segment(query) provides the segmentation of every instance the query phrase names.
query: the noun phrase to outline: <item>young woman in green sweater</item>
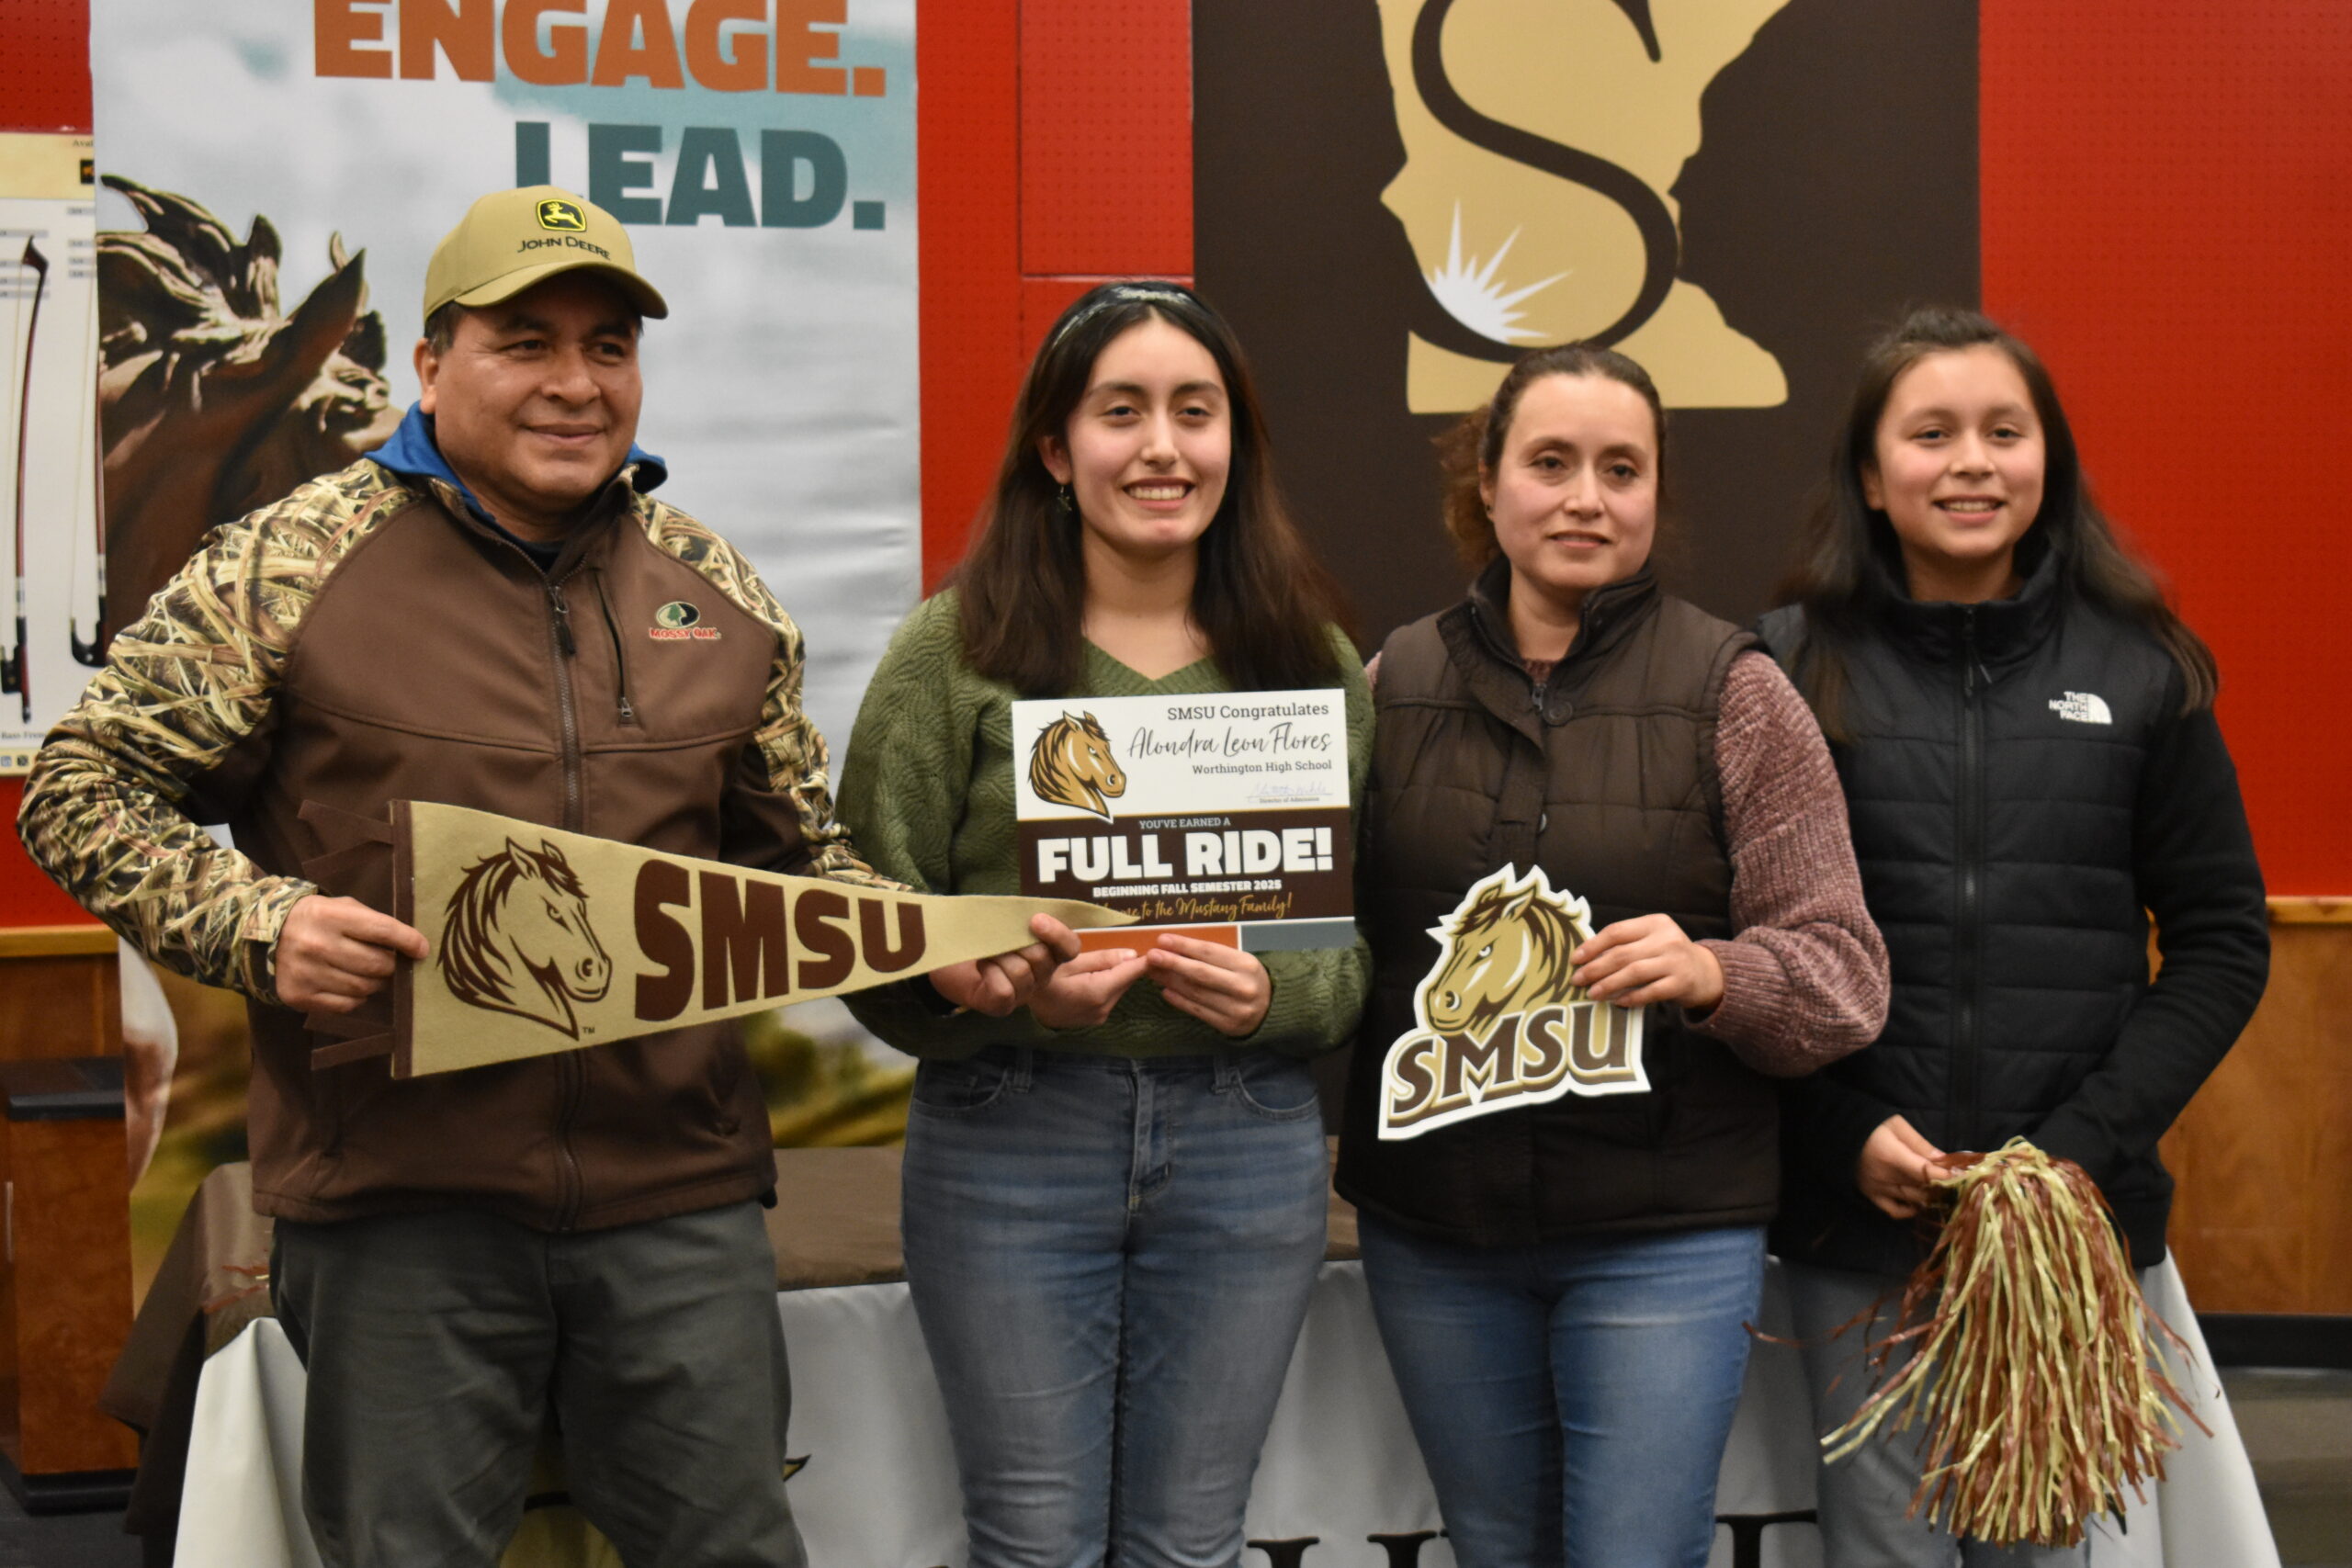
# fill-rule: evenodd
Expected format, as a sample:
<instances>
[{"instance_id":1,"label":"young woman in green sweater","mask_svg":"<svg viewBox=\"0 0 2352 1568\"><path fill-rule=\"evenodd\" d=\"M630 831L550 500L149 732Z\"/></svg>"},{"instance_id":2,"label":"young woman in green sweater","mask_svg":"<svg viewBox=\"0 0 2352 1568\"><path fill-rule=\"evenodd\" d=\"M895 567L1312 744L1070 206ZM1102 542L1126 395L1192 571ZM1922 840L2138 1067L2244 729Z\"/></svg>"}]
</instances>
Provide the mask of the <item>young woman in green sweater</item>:
<instances>
[{"instance_id":1,"label":"young woman in green sweater","mask_svg":"<svg viewBox=\"0 0 2352 1568\"><path fill-rule=\"evenodd\" d=\"M1366 989L1365 947L1262 954L1169 934L1063 962L1010 1018L953 1013L916 985L866 992L853 1007L881 1037L920 1056L903 1175L903 1237L910 1285L942 1392L962 1480L972 1568L1046 1562L1238 1562L1249 1488L1324 1247L1326 1145L1306 1059L1349 1039ZM1351 800L1364 784L1372 707L1354 650L1336 625L1336 595L1283 511L1269 468L1260 408L1230 331L1191 289L1140 281L1097 287L1063 312L1027 373L996 485L971 550L948 586L902 626L867 693L843 768L840 812L875 867L931 893L1017 893L1011 703L1026 697L1173 694L1338 687L1347 694Z\"/></svg>"}]
</instances>

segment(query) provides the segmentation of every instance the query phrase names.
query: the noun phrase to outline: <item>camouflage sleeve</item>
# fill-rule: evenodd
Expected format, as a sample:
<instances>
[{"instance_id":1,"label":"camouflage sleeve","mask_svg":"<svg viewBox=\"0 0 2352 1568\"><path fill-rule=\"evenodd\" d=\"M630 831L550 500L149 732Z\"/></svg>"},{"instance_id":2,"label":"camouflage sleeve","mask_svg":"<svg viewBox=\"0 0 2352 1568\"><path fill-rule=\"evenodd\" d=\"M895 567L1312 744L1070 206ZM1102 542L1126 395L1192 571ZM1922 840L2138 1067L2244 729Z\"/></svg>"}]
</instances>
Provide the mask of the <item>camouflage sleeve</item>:
<instances>
[{"instance_id":1,"label":"camouflage sleeve","mask_svg":"<svg viewBox=\"0 0 2352 1568\"><path fill-rule=\"evenodd\" d=\"M274 1002L274 947L288 909L315 887L298 878L267 874L246 856L219 843L190 818L191 798L267 739L276 689L294 633L331 554L383 485L315 481L276 505L220 527L111 646L106 665L45 740L25 788L17 831L32 859L89 910L155 962L187 976Z\"/></svg>"},{"instance_id":2,"label":"camouflage sleeve","mask_svg":"<svg viewBox=\"0 0 2352 1568\"><path fill-rule=\"evenodd\" d=\"M805 653L801 632L745 558L724 539L677 509L650 502L654 542L689 565L736 604L771 627L778 639L757 727L747 746L748 774L753 787L789 806L807 863L773 867L802 874L815 874L862 886L896 888L901 885L876 873L860 857L836 815L829 784L827 743L802 708ZM764 814L753 811L740 814L756 820Z\"/></svg>"}]
</instances>

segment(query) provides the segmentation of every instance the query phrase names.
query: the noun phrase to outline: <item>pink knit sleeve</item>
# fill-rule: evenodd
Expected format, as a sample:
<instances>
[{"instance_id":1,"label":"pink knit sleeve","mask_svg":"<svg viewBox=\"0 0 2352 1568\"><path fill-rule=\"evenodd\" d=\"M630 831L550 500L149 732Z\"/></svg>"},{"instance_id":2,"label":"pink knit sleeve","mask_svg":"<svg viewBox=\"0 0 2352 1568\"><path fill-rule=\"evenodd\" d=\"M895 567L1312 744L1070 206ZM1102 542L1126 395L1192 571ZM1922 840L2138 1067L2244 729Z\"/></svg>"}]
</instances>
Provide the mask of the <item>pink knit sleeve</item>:
<instances>
[{"instance_id":1,"label":"pink knit sleeve","mask_svg":"<svg viewBox=\"0 0 2352 1568\"><path fill-rule=\"evenodd\" d=\"M1772 1076L1799 1077L1871 1043L1883 1026L1888 997L1888 961L1883 939L1865 907L1838 778L1818 726L1801 697L1769 655L1751 651L1737 658L1727 673L1718 721L1716 759L1733 878L1729 904L1736 936L1705 943L1724 969L1724 998L1697 1027L1725 1041L1749 1066Z\"/></svg>"}]
</instances>

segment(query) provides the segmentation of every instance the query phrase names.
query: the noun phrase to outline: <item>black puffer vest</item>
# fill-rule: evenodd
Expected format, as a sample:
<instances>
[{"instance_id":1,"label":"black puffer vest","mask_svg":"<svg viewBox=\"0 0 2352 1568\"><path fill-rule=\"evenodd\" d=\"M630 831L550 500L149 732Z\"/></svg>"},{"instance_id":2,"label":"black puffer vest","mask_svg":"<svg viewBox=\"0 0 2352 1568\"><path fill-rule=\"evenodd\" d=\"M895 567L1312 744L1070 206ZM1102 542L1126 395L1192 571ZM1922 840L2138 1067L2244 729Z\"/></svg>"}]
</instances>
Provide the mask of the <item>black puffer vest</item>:
<instances>
[{"instance_id":1,"label":"black puffer vest","mask_svg":"<svg viewBox=\"0 0 2352 1568\"><path fill-rule=\"evenodd\" d=\"M2172 660L2151 637L2070 595L2046 556L2014 598L1969 606L1895 598L1847 660L1846 742L1833 742L1869 908L1890 949L1892 988L1888 1023L1876 1044L1823 1068L1822 1082L1792 1084L1788 1180L1772 1245L1785 1258L1892 1274L1908 1271L1924 1253L1919 1227L1882 1215L1856 1190L1852 1167L1866 1126L1898 1112L1943 1150L1987 1150L2034 1130L2106 1056L2149 981L2149 928L2134 876L2134 827L2141 778L2155 732L2180 701ZM2139 1267L2160 1260L2172 1183L2152 1147L2101 1182ZM1776 610L1758 625L1770 649L1792 670L1804 640L1803 613Z\"/></svg>"},{"instance_id":2,"label":"black puffer vest","mask_svg":"<svg viewBox=\"0 0 2352 1568\"><path fill-rule=\"evenodd\" d=\"M1668 1006L1647 1010L1643 1053L1650 1090L1500 1108L1397 1141L1376 1136L1384 1066L1391 1043L1417 1028L1415 992L1442 951L1431 933L1477 881L1505 865L1544 868L1554 889L1589 900L1592 927L1662 910L1694 938L1729 937L1729 876L1713 750L1718 704L1729 664L1753 639L1680 601L1661 595L1647 571L1589 595L1576 642L1538 691L1515 653L1503 604L1510 574L1498 559L1462 605L1395 632L1382 652L1376 693L1378 720L1359 882L1360 921L1373 948L1376 975L1351 1073L1337 1180L1348 1200L1404 1227L1477 1246L1520 1245L1580 1233L1762 1223L1772 1213L1777 1182L1777 1120L1770 1085Z\"/></svg>"}]
</instances>

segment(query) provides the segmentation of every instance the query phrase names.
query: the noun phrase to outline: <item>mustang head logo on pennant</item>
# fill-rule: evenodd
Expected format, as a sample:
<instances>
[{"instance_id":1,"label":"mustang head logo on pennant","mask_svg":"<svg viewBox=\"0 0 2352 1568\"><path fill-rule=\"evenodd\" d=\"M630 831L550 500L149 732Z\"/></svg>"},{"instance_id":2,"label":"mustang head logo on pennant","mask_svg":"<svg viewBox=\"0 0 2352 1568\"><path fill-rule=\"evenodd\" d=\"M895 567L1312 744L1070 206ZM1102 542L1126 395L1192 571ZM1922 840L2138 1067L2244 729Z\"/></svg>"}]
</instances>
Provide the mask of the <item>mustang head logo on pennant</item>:
<instances>
[{"instance_id":1,"label":"mustang head logo on pennant","mask_svg":"<svg viewBox=\"0 0 2352 1568\"><path fill-rule=\"evenodd\" d=\"M560 848L545 840L538 851L525 849L509 838L502 852L486 856L467 868L447 905L447 919L436 951L450 993L474 1006L535 1020L576 1040L580 1034L575 1005L600 1000L609 986L614 965L589 921L583 886Z\"/></svg>"},{"instance_id":2,"label":"mustang head logo on pennant","mask_svg":"<svg viewBox=\"0 0 2352 1568\"><path fill-rule=\"evenodd\" d=\"M1592 935L1588 902L1554 890L1541 866L1522 879L1510 864L1472 886L1453 912L1429 933L1441 944L1440 955L1415 992L1417 1029L1397 1040L1386 1053L1381 1091L1379 1136L1391 1141L1511 1107L1545 1103L1568 1093L1589 1096L1646 1092L1649 1087L1641 1059L1643 1012L1592 1000L1570 982L1572 951Z\"/></svg>"},{"instance_id":3,"label":"mustang head logo on pennant","mask_svg":"<svg viewBox=\"0 0 2352 1568\"><path fill-rule=\"evenodd\" d=\"M1115 759L1110 740L1096 716L1089 713L1079 716L1066 714L1041 731L1032 749L1028 770L1030 785L1041 801L1087 810L1110 821L1113 816L1106 800L1125 794L1128 780Z\"/></svg>"}]
</instances>

